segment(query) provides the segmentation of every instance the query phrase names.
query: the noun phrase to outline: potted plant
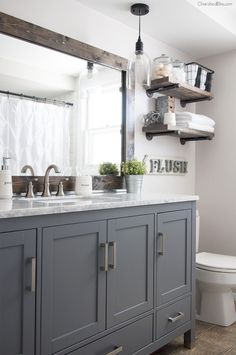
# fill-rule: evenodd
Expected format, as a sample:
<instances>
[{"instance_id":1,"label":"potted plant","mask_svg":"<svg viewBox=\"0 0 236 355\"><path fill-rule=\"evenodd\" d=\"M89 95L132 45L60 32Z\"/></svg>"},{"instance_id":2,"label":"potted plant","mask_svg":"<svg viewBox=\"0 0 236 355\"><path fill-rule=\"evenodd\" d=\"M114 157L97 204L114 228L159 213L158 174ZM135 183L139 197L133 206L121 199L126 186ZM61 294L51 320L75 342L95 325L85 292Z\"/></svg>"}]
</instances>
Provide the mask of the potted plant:
<instances>
[{"instance_id":1,"label":"potted plant","mask_svg":"<svg viewBox=\"0 0 236 355\"><path fill-rule=\"evenodd\" d=\"M109 162L105 162L101 164L100 163L99 170L100 175L113 175L117 176L119 173L119 171L117 165L113 163Z\"/></svg>"},{"instance_id":2,"label":"potted plant","mask_svg":"<svg viewBox=\"0 0 236 355\"><path fill-rule=\"evenodd\" d=\"M121 166L121 170L125 178L127 193L140 193L142 188L143 176L146 172L146 167L144 162L136 159L134 159L122 163Z\"/></svg>"}]
</instances>

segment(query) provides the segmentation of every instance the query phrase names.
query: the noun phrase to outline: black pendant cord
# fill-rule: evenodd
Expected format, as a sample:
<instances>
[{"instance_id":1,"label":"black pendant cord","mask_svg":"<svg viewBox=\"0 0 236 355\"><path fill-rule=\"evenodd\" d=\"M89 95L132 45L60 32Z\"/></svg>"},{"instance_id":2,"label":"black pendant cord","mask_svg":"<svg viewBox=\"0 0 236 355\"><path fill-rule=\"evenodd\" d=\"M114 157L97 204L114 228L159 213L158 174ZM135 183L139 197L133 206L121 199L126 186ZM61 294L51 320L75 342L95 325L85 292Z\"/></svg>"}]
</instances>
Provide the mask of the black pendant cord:
<instances>
[{"instance_id":1,"label":"black pendant cord","mask_svg":"<svg viewBox=\"0 0 236 355\"><path fill-rule=\"evenodd\" d=\"M143 43L141 39L141 16L139 12L139 34L138 39L135 46L135 51L136 55L142 55L143 53Z\"/></svg>"},{"instance_id":2,"label":"black pendant cord","mask_svg":"<svg viewBox=\"0 0 236 355\"><path fill-rule=\"evenodd\" d=\"M138 39L141 40L141 17L139 14L139 35Z\"/></svg>"},{"instance_id":3,"label":"black pendant cord","mask_svg":"<svg viewBox=\"0 0 236 355\"><path fill-rule=\"evenodd\" d=\"M143 16L149 13L149 6L145 4L139 3L135 4L133 4L130 9L132 14L138 16L139 16L139 35L138 39L136 43L135 50L135 54L138 55L142 55L143 53L143 43L141 40L141 16Z\"/></svg>"}]
</instances>

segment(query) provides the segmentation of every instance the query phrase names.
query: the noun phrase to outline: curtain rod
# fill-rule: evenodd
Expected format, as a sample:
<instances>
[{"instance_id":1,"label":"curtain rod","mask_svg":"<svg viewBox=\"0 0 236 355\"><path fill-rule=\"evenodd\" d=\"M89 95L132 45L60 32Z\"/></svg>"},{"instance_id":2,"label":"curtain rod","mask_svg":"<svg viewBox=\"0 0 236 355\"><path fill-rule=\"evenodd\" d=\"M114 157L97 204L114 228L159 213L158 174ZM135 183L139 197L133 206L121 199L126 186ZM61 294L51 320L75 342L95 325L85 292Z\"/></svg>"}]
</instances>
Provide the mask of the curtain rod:
<instances>
[{"instance_id":1,"label":"curtain rod","mask_svg":"<svg viewBox=\"0 0 236 355\"><path fill-rule=\"evenodd\" d=\"M57 105L64 105L73 106L73 103L69 102L61 101L52 99L44 98L33 96L22 94L20 94L12 92L0 90L1 95L2 94L5 94L10 96L14 96L24 98L38 102L47 103L51 103Z\"/></svg>"}]
</instances>

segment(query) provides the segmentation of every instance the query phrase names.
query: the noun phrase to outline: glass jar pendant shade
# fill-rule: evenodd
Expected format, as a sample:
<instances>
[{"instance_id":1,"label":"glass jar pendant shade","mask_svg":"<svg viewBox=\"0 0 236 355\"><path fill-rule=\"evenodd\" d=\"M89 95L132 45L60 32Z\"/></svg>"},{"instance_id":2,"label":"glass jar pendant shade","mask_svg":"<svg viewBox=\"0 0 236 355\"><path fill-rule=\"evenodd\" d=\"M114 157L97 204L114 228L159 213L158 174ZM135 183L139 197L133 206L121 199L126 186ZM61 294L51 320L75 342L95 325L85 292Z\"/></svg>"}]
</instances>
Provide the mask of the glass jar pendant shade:
<instances>
[{"instance_id":1,"label":"glass jar pendant shade","mask_svg":"<svg viewBox=\"0 0 236 355\"><path fill-rule=\"evenodd\" d=\"M135 15L139 16L139 36L135 46L135 51L129 59L128 64L128 88L133 89L137 86L148 87L150 86L151 76L151 61L149 57L143 50L143 43L140 36L141 28L141 21L140 16L146 15L149 11L148 5L142 4L135 4L131 6L131 13Z\"/></svg>"}]
</instances>

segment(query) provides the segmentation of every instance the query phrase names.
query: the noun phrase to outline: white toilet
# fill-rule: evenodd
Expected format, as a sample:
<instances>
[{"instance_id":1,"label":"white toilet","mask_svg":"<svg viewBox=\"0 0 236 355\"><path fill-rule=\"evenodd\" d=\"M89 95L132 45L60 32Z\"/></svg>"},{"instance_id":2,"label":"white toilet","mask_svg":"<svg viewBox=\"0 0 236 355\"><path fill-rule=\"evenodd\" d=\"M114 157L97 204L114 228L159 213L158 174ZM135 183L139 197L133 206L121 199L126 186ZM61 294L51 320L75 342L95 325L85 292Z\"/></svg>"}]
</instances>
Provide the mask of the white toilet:
<instances>
[{"instance_id":1,"label":"white toilet","mask_svg":"<svg viewBox=\"0 0 236 355\"><path fill-rule=\"evenodd\" d=\"M236 321L236 313L234 299L232 289L236 289L236 256L231 256L202 252L196 254L196 269L197 291L197 313L196 318L203 321L223 326L228 326ZM196 221L196 249L198 252L199 234L199 229L200 219L197 212Z\"/></svg>"}]
</instances>

